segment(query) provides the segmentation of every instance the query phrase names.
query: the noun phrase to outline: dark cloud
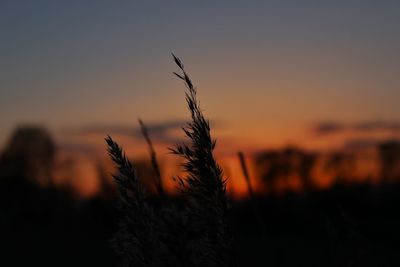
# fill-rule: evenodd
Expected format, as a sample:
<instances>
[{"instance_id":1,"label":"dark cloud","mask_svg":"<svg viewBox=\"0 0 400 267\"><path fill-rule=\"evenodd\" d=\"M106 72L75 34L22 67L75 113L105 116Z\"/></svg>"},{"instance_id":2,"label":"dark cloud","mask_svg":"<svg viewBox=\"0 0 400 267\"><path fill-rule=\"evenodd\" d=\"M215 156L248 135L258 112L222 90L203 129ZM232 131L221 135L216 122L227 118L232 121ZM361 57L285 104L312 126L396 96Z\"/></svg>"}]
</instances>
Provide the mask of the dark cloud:
<instances>
[{"instance_id":1,"label":"dark cloud","mask_svg":"<svg viewBox=\"0 0 400 267\"><path fill-rule=\"evenodd\" d=\"M377 120L375 121L368 121L359 123L355 125L354 124L354 129L361 131L383 130L394 131L400 131L400 122L396 121L387 121Z\"/></svg>"},{"instance_id":2,"label":"dark cloud","mask_svg":"<svg viewBox=\"0 0 400 267\"><path fill-rule=\"evenodd\" d=\"M312 132L318 135L325 135L337 133L350 130L353 130L361 132L380 131L386 131L395 132L400 131L400 121L392 121L374 120L372 121L368 121L358 122L351 124L347 124L336 122L320 122L313 126Z\"/></svg>"},{"instance_id":3,"label":"dark cloud","mask_svg":"<svg viewBox=\"0 0 400 267\"><path fill-rule=\"evenodd\" d=\"M315 125L312 130L315 134L320 135L325 135L335 133L343 130L346 129L346 125L340 123L334 122L322 122Z\"/></svg>"},{"instance_id":4,"label":"dark cloud","mask_svg":"<svg viewBox=\"0 0 400 267\"><path fill-rule=\"evenodd\" d=\"M136 134L136 128L131 126L117 125L107 125L97 124L95 125L91 125L83 126L79 128L70 128L65 131L66 132L70 134L84 135L95 134L112 134L125 135L129 135L131 136Z\"/></svg>"},{"instance_id":5,"label":"dark cloud","mask_svg":"<svg viewBox=\"0 0 400 267\"><path fill-rule=\"evenodd\" d=\"M78 135L100 135L104 136L108 135L113 135L126 136L134 138L143 138L142 135L141 130L138 124L130 126L126 125L117 125L99 124L91 125L85 126L78 128L66 129L63 133ZM170 121L158 123L146 123L146 126L153 140L162 142L173 143L177 141L177 137L170 132L173 130L179 129L184 126L186 122L182 120L173 120L175 121Z\"/></svg>"},{"instance_id":6,"label":"dark cloud","mask_svg":"<svg viewBox=\"0 0 400 267\"><path fill-rule=\"evenodd\" d=\"M186 121L180 120L174 120L176 121L171 121L159 123L148 124L145 122L146 127L151 137L154 141L157 141L169 143L175 143L178 141L178 137L172 134L171 131L175 130L180 129L185 125ZM137 138L143 138L142 133L140 127L136 127L135 130L134 136Z\"/></svg>"}]
</instances>

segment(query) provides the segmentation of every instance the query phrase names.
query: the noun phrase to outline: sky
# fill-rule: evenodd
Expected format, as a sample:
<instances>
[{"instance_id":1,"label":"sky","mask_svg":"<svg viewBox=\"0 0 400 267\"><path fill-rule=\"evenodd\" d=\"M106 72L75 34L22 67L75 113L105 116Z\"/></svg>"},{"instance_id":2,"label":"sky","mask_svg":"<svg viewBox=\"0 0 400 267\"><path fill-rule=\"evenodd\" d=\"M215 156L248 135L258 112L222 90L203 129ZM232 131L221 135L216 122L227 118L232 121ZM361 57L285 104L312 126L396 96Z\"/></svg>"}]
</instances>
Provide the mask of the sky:
<instances>
[{"instance_id":1,"label":"sky","mask_svg":"<svg viewBox=\"0 0 400 267\"><path fill-rule=\"evenodd\" d=\"M4 1L0 3L0 137L0 145L5 144L14 128L21 124L35 124L47 126L60 142L77 142L72 133L104 131L110 132L137 127L137 117L142 118L151 127L175 126L189 118L184 101L184 85L171 73L177 70L171 57L171 51L181 58L197 87L201 104L223 146L246 150L293 145L314 148L323 148L332 145L350 143L354 139L399 138L400 128L400 79L398 73L400 66L400 2L396 1L100 1Z\"/></svg>"}]
</instances>

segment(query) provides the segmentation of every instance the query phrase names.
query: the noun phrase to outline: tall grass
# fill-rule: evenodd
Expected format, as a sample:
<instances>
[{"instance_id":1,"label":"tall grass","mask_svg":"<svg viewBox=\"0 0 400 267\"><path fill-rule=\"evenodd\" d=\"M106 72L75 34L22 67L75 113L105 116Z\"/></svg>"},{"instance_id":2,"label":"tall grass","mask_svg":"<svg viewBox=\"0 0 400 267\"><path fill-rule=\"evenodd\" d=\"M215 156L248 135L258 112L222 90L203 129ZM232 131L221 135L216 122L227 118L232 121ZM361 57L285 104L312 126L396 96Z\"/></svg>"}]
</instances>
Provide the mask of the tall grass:
<instances>
[{"instance_id":1,"label":"tall grass","mask_svg":"<svg viewBox=\"0 0 400 267\"><path fill-rule=\"evenodd\" d=\"M137 173L132 164L126 157L121 147L109 136L106 139L109 154L117 166L118 170L117 174L112 176L118 185L119 199L119 207L122 217L118 226L118 231L115 235L114 244L115 250L122 255L122 266L158 266L151 264L152 259L158 251L155 249L159 240L155 224L157 221L155 217L154 210L149 204L147 200L145 191L138 179Z\"/></svg>"},{"instance_id":2,"label":"tall grass","mask_svg":"<svg viewBox=\"0 0 400 267\"><path fill-rule=\"evenodd\" d=\"M162 181L161 173L156 154L155 150L150 137L146 126L143 121L140 118L138 121L141 127L142 134L145 139L148 146L148 149L150 154L151 164L155 174L155 186L159 195L161 198L165 198L165 191L163 186Z\"/></svg>"},{"instance_id":3,"label":"tall grass","mask_svg":"<svg viewBox=\"0 0 400 267\"><path fill-rule=\"evenodd\" d=\"M246 162L243 152L239 151L238 156L243 175L245 179L249 195L252 203L251 204L253 211L255 217L258 225L257 225L264 240L266 240L266 224L263 218L262 211L262 209L260 208L258 200L252 186L250 176Z\"/></svg>"},{"instance_id":4,"label":"tall grass","mask_svg":"<svg viewBox=\"0 0 400 267\"><path fill-rule=\"evenodd\" d=\"M190 141L170 149L172 153L181 156L184 160L183 166L187 175L178 178L179 188L183 195L185 200L183 207L178 207L165 199L160 207L155 207L148 198L144 189L138 179L134 166L126 157L122 149L109 135L106 139L109 153L118 168L118 173L113 176L118 185L120 199L121 221L114 242L116 251L122 255L123 266L208 266L223 267L231 265L231 236L228 229L228 203L226 193L226 181L223 177L222 171L212 154L217 142L211 138L209 121L205 118L200 108L196 90L180 59L172 55L181 73L173 73L183 81L186 87L186 100L191 117L191 121L182 129ZM141 123L143 133L150 149L153 167L156 171L157 179L161 178L152 143L145 126Z\"/></svg>"},{"instance_id":5,"label":"tall grass","mask_svg":"<svg viewBox=\"0 0 400 267\"><path fill-rule=\"evenodd\" d=\"M243 152L239 151L238 154L238 156L239 160L243 175L245 179L249 195L254 201L255 197L255 194L252 186L251 183L250 177L245 159Z\"/></svg>"},{"instance_id":6,"label":"tall grass","mask_svg":"<svg viewBox=\"0 0 400 267\"><path fill-rule=\"evenodd\" d=\"M213 153L216 143L216 141L211 138L209 121L204 116L200 108L197 98L197 92L180 59L173 55L174 60L182 73L173 73L183 81L187 89L186 93L186 102L191 115L191 121L182 129L191 143L178 145L170 151L175 154L181 156L185 161L183 166L188 175L183 179L180 179L183 193L189 199L189 216L193 233L197 237L194 249L202 266L228 266L230 245L231 241L227 225L227 216L228 206L226 192L226 181L223 177L222 171L215 159Z\"/></svg>"}]
</instances>

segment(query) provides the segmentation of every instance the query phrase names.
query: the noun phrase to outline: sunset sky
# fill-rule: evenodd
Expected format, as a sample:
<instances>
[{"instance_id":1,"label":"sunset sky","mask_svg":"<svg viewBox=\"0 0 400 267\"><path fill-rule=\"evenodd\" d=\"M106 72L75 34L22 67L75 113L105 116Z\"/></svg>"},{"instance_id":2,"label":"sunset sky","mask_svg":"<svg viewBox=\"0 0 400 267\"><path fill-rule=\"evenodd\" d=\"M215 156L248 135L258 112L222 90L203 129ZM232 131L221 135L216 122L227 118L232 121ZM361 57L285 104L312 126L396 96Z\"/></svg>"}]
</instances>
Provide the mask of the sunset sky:
<instances>
[{"instance_id":1,"label":"sunset sky","mask_svg":"<svg viewBox=\"0 0 400 267\"><path fill-rule=\"evenodd\" d=\"M171 58L172 51L182 59L198 88L202 107L213 123L216 135L223 146L246 150L293 145L314 148L321 148L360 141L400 137L400 1L305 1L199 1L195 3L191 1L0 1L0 15L0 144L2 148L15 126L22 124L38 124L47 126L59 142L82 144L84 137L76 138L76 133L102 133L96 137L102 143L103 132L135 133L138 116L155 129L176 129L187 117L183 84L171 73L177 69Z\"/></svg>"},{"instance_id":2,"label":"sunset sky","mask_svg":"<svg viewBox=\"0 0 400 267\"><path fill-rule=\"evenodd\" d=\"M247 266L400 266L400 0L0 0L0 248L0 266L112 267L121 265L139 267L200 266L231 267Z\"/></svg>"}]
</instances>

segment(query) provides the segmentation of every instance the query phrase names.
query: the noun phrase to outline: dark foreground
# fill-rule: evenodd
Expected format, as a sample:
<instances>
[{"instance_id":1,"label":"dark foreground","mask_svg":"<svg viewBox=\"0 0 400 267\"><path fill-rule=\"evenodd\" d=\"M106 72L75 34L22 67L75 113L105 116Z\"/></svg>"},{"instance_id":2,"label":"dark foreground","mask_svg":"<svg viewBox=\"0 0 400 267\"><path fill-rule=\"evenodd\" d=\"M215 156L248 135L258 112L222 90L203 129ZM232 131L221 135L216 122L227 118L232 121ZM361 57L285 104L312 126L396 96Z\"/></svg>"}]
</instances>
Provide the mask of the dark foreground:
<instances>
[{"instance_id":1,"label":"dark foreground","mask_svg":"<svg viewBox=\"0 0 400 267\"><path fill-rule=\"evenodd\" d=\"M250 201L232 203L232 229L235 239L235 255L238 266L400 266L400 185L387 185L376 187L360 186L335 187L325 192L312 192L302 195L271 196ZM0 186L0 218L1 266L117 266L118 259L113 252L111 242L113 234L117 228L117 215L114 198L100 198L87 201L80 201L73 198L67 193L25 184L15 184Z\"/></svg>"}]
</instances>

